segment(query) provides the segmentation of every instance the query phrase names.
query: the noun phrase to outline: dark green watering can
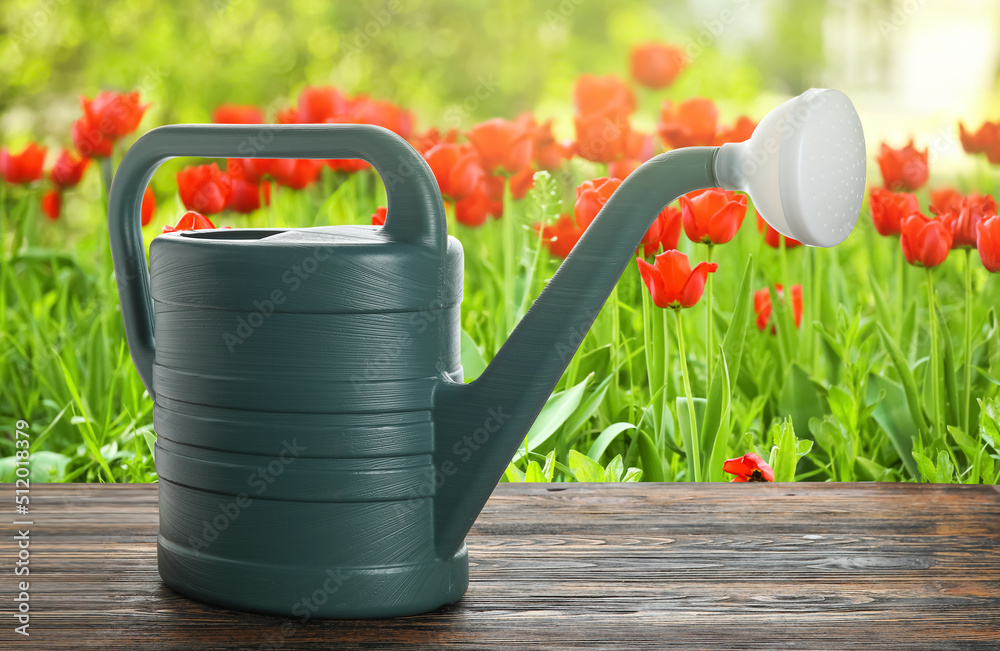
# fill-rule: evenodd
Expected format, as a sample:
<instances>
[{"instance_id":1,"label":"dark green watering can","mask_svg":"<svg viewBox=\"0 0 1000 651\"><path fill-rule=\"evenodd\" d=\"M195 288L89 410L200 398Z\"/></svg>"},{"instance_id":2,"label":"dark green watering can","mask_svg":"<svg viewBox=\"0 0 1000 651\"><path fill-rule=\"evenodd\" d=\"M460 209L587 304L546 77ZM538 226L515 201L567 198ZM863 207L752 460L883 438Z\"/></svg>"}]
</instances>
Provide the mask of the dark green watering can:
<instances>
[{"instance_id":1,"label":"dark green watering can","mask_svg":"<svg viewBox=\"0 0 1000 651\"><path fill-rule=\"evenodd\" d=\"M111 188L109 218L111 246L130 352L154 406L160 517L158 564L163 581L179 592L218 605L299 617L383 617L424 612L460 599L468 586L469 566L464 538L656 215L683 192L717 186L748 191L764 217L781 233L812 245L831 246L848 235L857 217L864 189L865 153L860 123L850 101L838 91L811 91L786 103L764 118L749 143L675 150L649 160L623 182L479 379L465 385L460 360L460 306L464 279L461 243L447 234L441 195L428 165L404 140L379 127L363 125L180 125L158 128L141 137L123 158ZM264 158L363 159L374 165L388 192L386 225L191 231L159 235L150 244L148 274L139 217L143 192L155 168L173 156Z\"/></svg>"}]
</instances>

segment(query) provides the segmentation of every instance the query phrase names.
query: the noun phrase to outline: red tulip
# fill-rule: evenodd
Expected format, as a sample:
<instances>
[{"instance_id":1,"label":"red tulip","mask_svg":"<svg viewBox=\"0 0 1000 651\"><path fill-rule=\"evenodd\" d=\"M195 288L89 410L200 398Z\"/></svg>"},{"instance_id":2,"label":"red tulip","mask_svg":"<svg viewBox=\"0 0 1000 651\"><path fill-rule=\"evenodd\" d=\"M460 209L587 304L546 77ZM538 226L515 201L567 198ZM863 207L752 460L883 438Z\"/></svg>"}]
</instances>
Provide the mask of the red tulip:
<instances>
[{"instance_id":1,"label":"red tulip","mask_svg":"<svg viewBox=\"0 0 1000 651\"><path fill-rule=\"evenodd\" d=\"M609 177L623 180L626 178L642 164L640 161L628 159L621 159L608 164L608 171Z\"/></svg>"},{"instance_id":2,"label":"red tulip","mask_svg":"<svg viewBox=\"0 0 1000 651\"><path fill-rule=\"evenodd\" d=\"M896 235L900 233L902 221L920 209L919 202L914 194L902 192L893 192L884 188L873 188L870 193L869 200L869 206L874 226L879 233L884 236Z\"/></svg>"},{"instance_id":3,"label":"red tulip","mask_svg":"<svg viewBox=\"0 0 1000 651\"><path fill-rule=\"evenodd\" d=\"M227 124L260 124L264 122L263 112L256 107L252 106L229 104L224 104L217 107L212 114L212 120L214 123Z\"/></svg>"},{"instance_id":4,"label":"red tulip","mask_svg":"<svg viewBox=\"0 0 1000 651\"><path fill-rule=\"evenodd\" d=\"M1000 123L985 122L972 134L966 131L964 124L959 124L961 141L966 153L985 153L990 163L995 164L1000 164Z\"/></svg>"},{"instance_id":5,"label":"red tulip","mask_svg":"<svg viewBox=\"0 0 1000 651\"><path fill-rule=\"evenodd\" d=\"M989 195L984 196L974 193L961 199L947 212L940 215L951 229L953 238L952 248L976 248L977 242L977 224L985 218L996 215L998 210L997 204L993 197Z\"/></svg>"},{"instance_id":6,"label":"red tulip","mask_svg":"<svg viewBox=\"0 0 1000 651\"><path fill-rule=\"evenodd\" d=\"M539 125L529 116L529 131L532 135L533 143L533 154L535 165L540 169L551 171L557 169L564 159L571 157L572 153L567 147L556 140L552 132L552 119Z\"/></svg>"},{"instance_id":7,"label":"red tulip","mask_svg":"<svg viewBox=\"0 0 1000 651\"><path fill-rule=\"evenodd\" d=\"M114 141L103 132L99 127L92 123L88 116L84 115L74 122L71 133L72 139L77 150L87 157L109 157L112 153Z\"/></svg>"},{"instance_id":8,"label":"red tulip","mask_svg":"<svg viewBox=\"0 0 1000 651\"><path fill-rule=\"evenodd\" d=\"M486 220L488 216L500 217L502 213L502 203L492 198L487 190L488 181L483 181L470 195L454 203L457 222L466 226L475 227L481 226Z\"/></svg>"},{"instance_id":9,"label":"red tulip","mask_svg":"<svg viewBox=\"0 0 1000 651\"><path fill-rule=\"evenodd\" d=\"M641 162L645 162L655 155L655 143L653 135L639 132L631 129L628 134L625 154L626 158Z\"/></svg>"},{"instance_id":10,"label":"red tulip","mask_svg":"<svg viewBox=\"0 0 1000 651\"><path fill-rule=\"evenodd\" d=\"M41 206L43 214L48 218L53 221L57 220L60 215L62 203L62 198L60 190L56 189L48 189L41 198Z\"/></svg>"},{"instance_id":11,"label":"red tulip","mask_svg":"<svg viewBox=\"0 0 1000 651\"><path fill-rule=\"evenodd\" d=\"M630 61L632 78L640 84L650 89L661 89L671 85L686 65L688 59L682 49L674 46L657 43L647 43L634 46L631 51Z\"/></svg>"},{"instance_id":12,"label":"red tulip","mask_svg":"<svg viewBox=\"0 0 1000 651\"><path fill-rule=\"evenodd\" d=\"M564 214L552 225L543 226L539 224L534 225L536 232L540 229L543 243L549 250L552 255L559 258L566 258L584 233L585 229L580 227L572 215Z\"/></svg>"},{"instance_id":13,"label":"red tulip","mask_svg":"<svg viewBox=\"0 0 1000 651\"><path fill-rule=\"evenodd\" d=\"M584 181L576 190L575 214L576 222L583 228L588 227L621 183L621 179L602 177L601 178Z\"/></svg>"},{"instance_id":14,"label":"red tulip","mask_svg":"<svg viewBox=\"0 0 1000 651\"><path fill-rule=\"evenodd\" d=\"M774 482L774 470L758 455L754 453L749 453L740 458L725 460L723 468L724 472L735 475L733 482Z\"/></svg>"},{"instance_id":15,"label":"red tulip","mask_svg":"<svg viewBox=\"0 0 1000 651\"><path fill-rule=\"evenodd\" d=\"M80 98L84 114L88 118L89 124L99 129L108 139L115 140L130 134L136 130L145 112L149 108L149 104L141 105L138 92L120 93L104 91L97 94L92 101L84 96Z\"/></svg>"},{"instance_id":16,"label":"red tulip","mask_svg":"<svg viewBox=\"0 0 1000 651\"><path fill-rule=\"evenodd\" d=\"M383 206L379 206L376 211L371 217L372 225L377 226L381 226L385 224L386 217L387 213L387 207Z\"/></svg>"},{"instance_id":17,"label":"red tulip","mask_svg":"<svg viewBox=\"0 0 1000 651\"><path fill-rule=\"evenodd\" d=\"M991 272L996 272L1000 271L1000 217L996 216L992 216L977 223L978 243L978 249L982 263Z\"/></svg>"},{"instance_id":18,"label":"red tulip","mask_svg":"<svg viewBox=\"0 0 1000 651\"><path fill-rule=\"evenodd\" d=\"M245 214L253 212L261 207L261 194L264 193L264 202L266 206L269 202L270 184L266 181L262 184L257 184L240 177L231 177L232 188L226 208L235 212Z\"/></svg>"},{"instance_id":19,"label":"red tulip","mask_svg":"<svg viewBox=\"0 0 1000 651\"><path fill-rule=\"evenodd\" d=\"M767 245L773 248L780 248L782 239L784 239L786 249L802 245L799 241L782 235L765 221L755 209L758 232L764 233L764 240Z\"/></svg>"},{"instance_id":20,"label":"red tulip","mask_svg":"<svg viewBox=\"0 0 1000 651\"><path fill-rule=\"evenodd\" d=\"M460 145L449 143L441 143L430 148L424 156L434 175L443 196L450 201L460 200L471 194L479 185L484 177L484 173L479 163L478 155L470 145Z\"/></svg>"},{"instance_id":21,"label":"red tulip","mask_svg":"<svg viewBox=\"0 0 1000 651\"><path fill-rule=\"evenodd\" d=\"M581 115L613 114L626 116L632 113L636 107L636 101L633 93L626 84L617 77L612 75L601 77L590 75L582 75L577 79L574 89L574 105L576 114Z\"/></svg>"},{"instance_id":22,"label":"red tulip","mask_svg":"<svg viewBox=\"0 0 1000 651\"><path fill-rule=\"evenodd\" d=\"M286 119L293 117L295 122L302 123L323 123L332 118L338 117L346 113L349 106L347 98L337 89L331 86L306 87L300 92L296 111L294 116L288 111L282 116Z\"/></svg>"},{"instance_id":23,"label":"red tulip","mask_svg":"<svg viewBox=\"0 0 1000 651\"><path fill-rule=\"evenodd\" d=\"M522 171L510 177L510 189L512 198L516 200L523 200L529 190L533 187L535 170L528 166Z\"/></svg>"},{"instance_id":24,"label":"red tulip","mask_svg":"<svg viewBox=\"0 0 1000 651\"><path fill-rule=\"evenodd\" d=\"M300 123L299 116L299 112L297 107L287 107L278 110L275 116L275 122L278 124L296 124Z\"/></svg>"},{"instance_id":25,"label":"red tulip","mask_svg":"<svg viewBox=\"0 0 1000 651\"><path fill-rule=\"evenodd\" d=\"M963 198L962 193L954 188L945 186L931 191L930 211L935 215L939 215L950 212L954 209L958 208Z\"/></svg>"},{"instance_id":26,"label":"red tulip","mask_svg":"<svg viewBox=\"0 0 1000 651\"><path fill-rule=\"evenodd\" d=\"M636 105L634 94L621 80L614 76L601 77L583 75L578 78L574 90L574 103L575 107L574 122L576 133L576 153L591 161L608 163L620 158L626 153L630 131L629 118Z\"/></svg>"},{"instance_id":27,"label":"red tulip","mask_svg":"<svg viewBox=\"0 0 1000 651\"><path fill-rule=\"evenodd\" d=\"M714 144L718 146L727 143L734 143L743 142L749 139L758 124L745 116L739 116L736 122L730 127L724 127L719 129Z\"/></svg>"},{"instance_id":28,"label":"red tulip","mask_svg":"<svg viewBox=\"0 0 1000 651\"><path fill-rule=\"evenodd\" d=\"M363 96L355 99L348 112L352 118L359 123L377 125L390 130L404 138L409 138L412 131L414 119L411 112L403 109L390 102L382 100L374 100Z\"/></svg>"},{"instance_id":29,"label":"red tulip","mask_svg":"<svg viewBox=\"0 0 1000 651\"><path fill-rule=\"evenodd\" d=\"M322 169L324 162L320 160L306 159L287 159L292 162L287 168L279 169L272 169L272 174L279 184L283 185L290 188L299 190L303 189L315 181L318 177Z\"/></svg>"},{"instance_id":30,"label":"red tulip","mask_svg":"<svg viewBox=\"0 0 1000 651\"><path fill-rule=\"evenodd\" d=\"M528 131L523 123L513 122L498 118L494 118L473 127L466 135L479 154L482 166L487 174L503 173L514 174L523 171L530 163L532 156L532 140Z\"/></svg>"},{"instance_id":31,"label":"red tulip","mask_svg":"<svg viewBox=\"0 0 1000 651\"><path fill-rule=\"evenodd\" d=\"M700 263L692 270L686 255L676 250L670 250L656 256L654 264L650 264L641 258L636 258L640 273L657 307L674 309L689 308L696 304L702 295L708 274L716 271L718 264L704 262Z\"/></svg>"},{"instance_id":32,"label":"red tulip","mask_svg":"<svg viewBox=\"0 0 1000 651\"><path fill-rule=\"evenodd\" d=\"M747 196L719 189L707 189L683 195L679 199L682 212L683 226L686 234L691 241L709 244L721 244L730 241L735 235L741 226L746 213L747 205Z\"/></svg>"},{"instance_id":33,"label":"red tulip","mask_svg":"<svg viewBox=\"0 0 1000 651\"><path fill-rule=\"evenodd\" d=\"M149 186L147 186L144 192L143 200L141 206L141 225L146 226L151 222L156 210L156 203L155 196Z\"/></svg>"},{"instance_id":34,"label":"red tulip","mask_svg":"<svg viewBox=\"0 0 1000 651\"><path fill-rule=\"evenodd\" d=\"M762 332L766 329L772 310L769 288L764 288L754 293L754 309L757 316L756 322L758 327ZM793 317L796 328L800 327L803 314L803 302L802 285L797 284L792 286L791 290ZM782 284L776 284L774 289L784 305L783 288ZM772 325L772 334L777 330Z\"/></svg>"},{"instance_id":35,"label":"red tulip","mask_svg":"<svg viewBox=\"0 0 1000 651\"><path fill-rule=\"evenodd\" d=\"M443 136L438 128L432 126L422 134L418 135L416 139L412 144L416 150L423 155L437 144L445 143L456 144L458 140L459 133L457 128L449 129Z\"/></svg>"},{"instance_id":36,"label":"red tulip","mask_svg":"<svg viewBox=\"0 0 1000 651\"><path fill-rule=\"evenodd\" d=\"M640 244L641 255L647 258L656 254L661 250L668 251L677 247L682 226L681 211L668 205L661 211L645 234Z\"/></svg>"},{"instance_id":37,"label":"red tulip","mask_svg":"<svg viewBox=\"0 0 1000 651\"><path fill-rule=\"evenodd\" d=\"M718 114L715 104L710 99L695 97L677 105L671 100L664 101L661 110L660 120L657 126L660 137L666 145L672 148L713 145L715 143Z\"/></svg>"},{"instance_id":38,"label":"red tulip","mask_svg":"<svg viewBox=\"0 0 1000 651\"><path fill-rule=\"evenodd\" d=\"M183 204L190 211L197 211L204 214L215 214L221 212L226 206L232 192L232 178L219 170L216 163L188 167L177 173L178 190Z\"/></svg>"},{"instance_id":39,"label":"red tulip","mask_svg":"<svg viewBox=\"0 0 1000 651\"><path fill-rule=\"evenodd\" d=\"M50 177L55 185L60 188L67 188L76 186L81 180L83 175L89 164L91 159L83 157L74 152L65 149L61 151L57 160L50 172Z\"/></svg>"},{"instance_id":40,"label":"red tulip","mask_svg":"<svg viewBox=\"0 0 1000 651\"><path fill-rule=\"evenodd\" d=\"M169 233L179 231L204 230L213 229L218 228L207 217L194 211L187 211L179 220L175 226L163 226L162 233ZM225 229L230 227L221 227Z\"/></svg>"},{"instance_id":41,"label":"red tulip","mask_svg":"<svg viewBox=\"0 0 1000 651\"><path fill-rule=\"evenodd\" d=\"M47 149L34 143L30 143L18 154L11 154L7 147L0 148L0 174L9 184L27 184L39 180L43 174L43 167Z\"/></svg>"},{"instance_id":42,"label":"red tulip","mask_svg":"<svg viewBox=\"0 0 1000 651\"><path fill-rule=\"evenodd\" d=\"M926 148L921 152L915 149L912 140L904 147L899 149L892 149L883 143L877 160L881 171L885 186L893 191L913 191L923 186L929 178L928 157L928 152Z\"/></svg>"},{"instance_id":43,"label":"red tulip","mask_svg":"<svg viewBox=\"0 0 1000 651\"><path fill-rule=\"evenodd\" d=\"M940 265L947 257L952 245L953 233L944 219L930 219L921 213L917 212L904 219L902 223L901 234L901 245L904 256L910 264L929 268Z\"/></svg>"}]
</instances>

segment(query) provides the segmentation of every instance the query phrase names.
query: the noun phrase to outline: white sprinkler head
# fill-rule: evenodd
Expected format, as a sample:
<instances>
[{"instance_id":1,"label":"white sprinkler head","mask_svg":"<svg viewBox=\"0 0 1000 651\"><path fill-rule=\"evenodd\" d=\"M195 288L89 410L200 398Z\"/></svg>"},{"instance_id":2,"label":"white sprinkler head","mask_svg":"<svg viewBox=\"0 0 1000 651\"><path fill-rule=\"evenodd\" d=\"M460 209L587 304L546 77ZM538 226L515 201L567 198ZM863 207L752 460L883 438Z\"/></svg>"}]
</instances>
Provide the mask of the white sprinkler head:
<instances>
[{"instance_id":1,"label":"white sprinkler head","mask_svg":"<svg viewBox=\"0 0 1000 651\"><path fill-rule=\"evenodd\" d=\"M866 153L864 135L859 117L849 98L840 91L828 89L812 89L780 105L763 118L747 142L722 145L716 160L716 176L724 189L746 191L763 218L779 233L811 246L831 247L844 241L851 232L858 218L864 194L866 174Z\"/></svg>"}]
</instances>

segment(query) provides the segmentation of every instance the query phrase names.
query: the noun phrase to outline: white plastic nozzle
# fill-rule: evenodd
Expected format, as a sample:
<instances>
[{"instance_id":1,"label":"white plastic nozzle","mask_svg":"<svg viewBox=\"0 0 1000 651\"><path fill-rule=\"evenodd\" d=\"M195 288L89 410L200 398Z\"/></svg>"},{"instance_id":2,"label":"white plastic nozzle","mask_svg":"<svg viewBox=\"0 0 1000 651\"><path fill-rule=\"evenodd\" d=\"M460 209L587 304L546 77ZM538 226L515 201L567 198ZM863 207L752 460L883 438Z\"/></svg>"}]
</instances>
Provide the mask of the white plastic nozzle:
<instances>
[{"instance_id":1,"label":"white plastic nozzle","mask_svg":"<svg viewBox=\"0 0 1000 651\"><path fill-rule=\"evenodd\" d=\"M777 232L811 246L831 247L845 240L857 221L864 194L866 171L866 151L863 131L857 112L848 97L840 91L828 89L813 89L782 104L763 118L747 142L723 145L716 160L716 176L724 189L746 191L762 216Z\"/></svg>"}]
</instances>

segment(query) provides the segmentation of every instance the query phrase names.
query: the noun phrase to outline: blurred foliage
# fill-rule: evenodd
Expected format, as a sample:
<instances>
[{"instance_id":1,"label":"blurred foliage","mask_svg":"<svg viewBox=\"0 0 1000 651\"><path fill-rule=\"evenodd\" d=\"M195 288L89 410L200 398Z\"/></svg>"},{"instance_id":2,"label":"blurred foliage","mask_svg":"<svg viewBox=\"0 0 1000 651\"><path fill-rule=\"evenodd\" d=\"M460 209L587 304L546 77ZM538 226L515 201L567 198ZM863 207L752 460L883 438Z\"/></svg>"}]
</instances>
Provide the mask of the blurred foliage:
<instances>
[{"instance_id":1,"label":"blurred foliage","mask_svg":"<svg viewBox=\"0 0 1000 651\"><path fill-rule=\"evenodd\" d=\"M421 125L467 126L483 118L536 108L543 115L563 114L562 130L569 130L566 112L575 78L581 73L628 75L628 47L643 40L662 40L684 46L699 72L685 75L668 91L640 98L653 114L662 98L705 95L721 101L725 118L731 117L726 100L742 105L754 99L762 88L799 93L822 62L821 22L825 1L743 0L644 2L633 0L565 0L544 2L468 0L369 0L329 3L308 1L232 0L155 2L128 0L93 5L62 0L2 0L0 8L0 125L14 134L65 140L78 111L77 96L105 89L138 89L155 104L144 124L207 121L214 106L226 102L258 104L272 111L290 102L302 85L326 83L394 101L416 111Z\"/></svg>"}]
</instances>

